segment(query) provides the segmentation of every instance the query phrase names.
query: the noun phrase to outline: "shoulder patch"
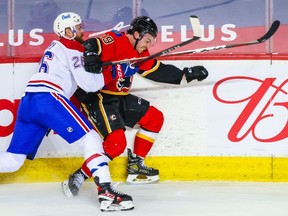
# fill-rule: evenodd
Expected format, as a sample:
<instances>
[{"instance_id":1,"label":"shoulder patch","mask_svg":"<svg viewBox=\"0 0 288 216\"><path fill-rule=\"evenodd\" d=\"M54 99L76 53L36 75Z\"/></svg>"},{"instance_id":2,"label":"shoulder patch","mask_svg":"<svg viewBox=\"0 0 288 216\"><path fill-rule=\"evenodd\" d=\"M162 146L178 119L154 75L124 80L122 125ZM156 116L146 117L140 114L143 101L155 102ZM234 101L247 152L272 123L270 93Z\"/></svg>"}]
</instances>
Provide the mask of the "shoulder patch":
<instances>
[{"instance_id":1,"label":"shoulder patch","mask_svg":"<svg viewBox=\"0 0 288 216\"><path fill-rule=\"evenodd\" d=\"M101 39L103 43L107 45L108 44L110 44L114 42L114 40L112 36L108 35L101 38Z\"/></svg>"},{"instance_id":2,"label":"shoulder patch","mask_svg":"<svg viewBox=\"0 0 288 216\"><path fill-rule=\"evenodd\" d=\"M112 30L112 32L117 36L115 37L119 37L123 35L122 33L116 30Z\"/></svg>"}]
</instances>

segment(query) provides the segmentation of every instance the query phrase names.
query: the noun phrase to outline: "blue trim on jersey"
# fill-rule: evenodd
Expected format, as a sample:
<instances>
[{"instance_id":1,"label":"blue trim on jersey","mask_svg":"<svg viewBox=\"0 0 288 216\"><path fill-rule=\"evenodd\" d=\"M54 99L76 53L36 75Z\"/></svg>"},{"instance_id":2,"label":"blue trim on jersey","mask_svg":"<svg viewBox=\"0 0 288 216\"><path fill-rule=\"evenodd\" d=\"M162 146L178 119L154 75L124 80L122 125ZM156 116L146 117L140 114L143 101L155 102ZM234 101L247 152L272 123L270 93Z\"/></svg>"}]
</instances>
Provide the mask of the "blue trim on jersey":
<instances>
[{"instance_id":1,"label":"blue trim on jersey","mask_svg":"<svg viewBox=\"0 0 288 216\"><path fill-rule=\"evenodd\" d=\"M123 36L124 35L120 32L116 30L112 30L112 31L116 36L117 37Z\"/></svg>"}]
</instances>

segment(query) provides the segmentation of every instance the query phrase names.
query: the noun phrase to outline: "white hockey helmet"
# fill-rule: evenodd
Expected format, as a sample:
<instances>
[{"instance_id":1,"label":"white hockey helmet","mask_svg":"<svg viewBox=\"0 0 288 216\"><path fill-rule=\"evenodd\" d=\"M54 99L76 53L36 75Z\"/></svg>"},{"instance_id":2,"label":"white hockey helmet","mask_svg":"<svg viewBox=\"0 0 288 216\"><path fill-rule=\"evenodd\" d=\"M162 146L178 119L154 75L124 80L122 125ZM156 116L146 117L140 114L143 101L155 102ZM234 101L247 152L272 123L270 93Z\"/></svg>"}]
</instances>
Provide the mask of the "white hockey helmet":
<instances>
[{"instance_id":1,"label":"white hockey helmet","mask_svg":"<svg viewBox=\"0 0 288 216\"><path fill-rule=\"evenodd\" d=\"M74 39L76 36L76 25L78 25L82 23L81 17L77 14L72 12L66 12L64 13L60 13L62 14L58 15L54 22L54 26L53 27L54 31L59 37L63 37L69 39ZM65 35L65 30L66 28L70 28L74 34L74 37L72 38L67 38Z\"/></svg>"}]
</instances>

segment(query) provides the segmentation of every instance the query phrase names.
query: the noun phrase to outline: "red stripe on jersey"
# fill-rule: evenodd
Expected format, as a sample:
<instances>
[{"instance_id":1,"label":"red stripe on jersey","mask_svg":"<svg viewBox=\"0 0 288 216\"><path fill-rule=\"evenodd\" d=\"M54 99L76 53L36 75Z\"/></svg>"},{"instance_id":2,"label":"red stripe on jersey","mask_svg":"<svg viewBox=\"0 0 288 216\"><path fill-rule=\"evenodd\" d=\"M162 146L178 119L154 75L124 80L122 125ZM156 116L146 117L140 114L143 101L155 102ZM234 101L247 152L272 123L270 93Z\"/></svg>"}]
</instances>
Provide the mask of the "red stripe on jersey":
<instances>
[{"instance_id":1,"label":"red stripe on jersey","mask_svg":"<svg viewBox=\"0 0 288 216\"><path fill-rule=\"evenodd\" d=\"M53 83L46 80L32 80L28 82L31 83L35 83L38 84L36 83L42 84L40 83L45 83L54 87L57 88L62 91L62 88L59 86Z\"/></svg>"},{"instance_id":2,"label":"red stripe on jersey","mask_svg":"<svg viewBox=\"0 0 288 216\"><path fill-rule=\"evenodd\" d=\"M89 158L85 160L86 165L87 164L94 159L99 157L103 155L100 154L93 154L93 155L89 157Z\"/></svg>"},{"instance_id":3,"label":"red stripe on jersey","mask_svg":"<svg viewBox=\"0 0 288 216\"><path fill-rule=\"evenodd\" d=\"M83 53L85 50L83 46L77 41L73 40L69 40L65 38L61 38L59 41L67 48L70 49L77 50Z\"/></svg>"},{"instance_id":4,"label":"red stripe on jersey","mask_svg":"<svg viewBox=\"0 0 288 216\"><path fill-rule=\"evenodd\" d=\"M90 129L82 119L75 111L70 105L70 104L65 101L62 97L57 94L52 92L51 94L65 107L76 120L80 125L83 129L85 131L88 133L90 130Z\"/></svg>"}]
</instances>

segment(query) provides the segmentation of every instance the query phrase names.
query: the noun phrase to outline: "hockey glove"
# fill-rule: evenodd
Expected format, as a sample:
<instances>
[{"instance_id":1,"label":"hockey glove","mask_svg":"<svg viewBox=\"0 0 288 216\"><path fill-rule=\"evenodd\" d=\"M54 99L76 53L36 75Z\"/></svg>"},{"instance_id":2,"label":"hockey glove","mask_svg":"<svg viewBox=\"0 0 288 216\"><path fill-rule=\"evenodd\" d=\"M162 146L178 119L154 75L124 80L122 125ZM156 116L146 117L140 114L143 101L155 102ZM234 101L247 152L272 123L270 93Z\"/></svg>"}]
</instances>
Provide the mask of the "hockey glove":
<instances>
[{"instance_id":1,"label":"hockey glove","mask_svg":"<svg viewBox=\"0 0 288 216\"><path fill-rule=\"evenodd\" d=\"M86 71L93 73L101 73L102 71L102 62L99 55L98 54L98 47L97 40L94 38L90 38L83 42L83 45L85 49L84 56L84 67Z\"/></svg>"},{"instance_id":2,"label":"hockey glove","mask_svg":"<svg viewBox=\"0 0 288 216\"><path fill-rule=\"evenodd\" d=\"M84 55L84 67L87 72L96 73L98 74L102 72L102 62L100 58L100 56L93 52L86 52L85 50Z\"/></svg>"},{"instance_id":3,"label":"hockey glove","mask_svg":"<svg viewBox=\"0 0 288 216\"><path fill-rule=\"evenodd\" d=\"M133 66L129 64L124 63L122 64L113 65L112 70L112 75L113 79L117 79L122 78L133 76L134 74L138 72L139 68L138 66Z\"/></svg>"},{"instance_id":4,"label":"hockey glove","mask_svg":"<svg viewBox=\"0 0 288 216\"><path fill-rule=\"evenodd\" d=\"M207 78L208 76L208 71L202 66L195 66L193 67L188 67L190 68L185 67L183 70L184 73L186 78L187 82L188 83L195 79L198 79L196 80L201 81Z\"/></svg>"}]
</instances>

